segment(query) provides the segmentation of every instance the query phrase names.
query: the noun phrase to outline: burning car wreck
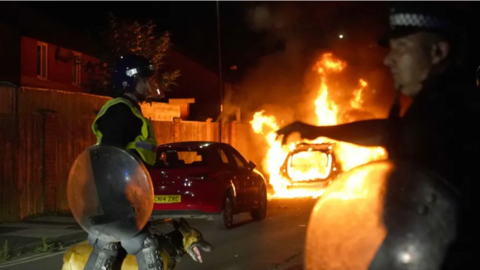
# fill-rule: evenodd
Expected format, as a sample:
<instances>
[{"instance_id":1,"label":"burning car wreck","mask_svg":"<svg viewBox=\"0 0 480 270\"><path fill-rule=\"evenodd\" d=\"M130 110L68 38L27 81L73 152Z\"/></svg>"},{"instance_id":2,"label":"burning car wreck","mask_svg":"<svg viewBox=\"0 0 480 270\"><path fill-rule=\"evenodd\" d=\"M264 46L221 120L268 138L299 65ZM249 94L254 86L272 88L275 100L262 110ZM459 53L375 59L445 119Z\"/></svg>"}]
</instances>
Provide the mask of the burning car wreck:
<instances>
[{"instance_id":1,"label":"burning car wreck","mask_svg":"<svg viewBox=\"0 0 480 270\"><path fill-rule=\"evenodd\" d=\"M341 167L337 160L334 149L334 143L298 143L295 148L288 153L283 164L280 168L280 175L290 183L288 189L297 188L309 187L316 188L326 188L338 176L341 171Z\"/></svg>"},{"instance_id":2,"label":"burning car wreck","mask_svg":"<svg viewBox=\"0 0 480 270\"><path fill-rule=\"evenodd\" d=\"M336 179L336 176L368 162L386 159L388 155L383 147L365 147L323 137L310 140L300 138L292 140L283 145L276 133L285 117L271 109L268 114L263 110L255 112L250 122L254 133L262 137L265 142L265 153L262 163L262 168L269 179L273 191L269 198L319 198L325 191L327 186ZM331 53L324 53L312 68L312 85L306 89L313 92L312 96L301 106L308 108L309 114L301 114L305 121L309 121L320 126L338 125L355 121L378 118L387 113L380 108L371 105L375 91L371 88L366 80L359 78L354 86L344 83L342 72L346 67L347 63L337 58Z\"/></svg>"}]
</instances>

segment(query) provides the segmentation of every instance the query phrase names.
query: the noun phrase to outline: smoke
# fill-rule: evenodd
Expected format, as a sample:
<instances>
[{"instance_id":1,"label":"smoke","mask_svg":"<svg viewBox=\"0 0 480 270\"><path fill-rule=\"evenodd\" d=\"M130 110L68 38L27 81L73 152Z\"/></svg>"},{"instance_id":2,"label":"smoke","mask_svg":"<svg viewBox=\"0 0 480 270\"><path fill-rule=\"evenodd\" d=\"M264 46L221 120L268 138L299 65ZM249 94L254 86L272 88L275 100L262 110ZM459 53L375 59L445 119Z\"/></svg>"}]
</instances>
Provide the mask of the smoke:
<instances>
[{"instance_id":1,"label":"smoke","mask_svg":"<svg viewBox=\"0 0 480 270\"><path fill-rule=\"evenodd\" d=\"M385 104L390 104L393 96L388 75L382 63L383 56L385 52L376 45L376 39L381 34L384 11L375 3L323 2L277 2L273 3L263 3L250 9L246 15L246 19L251 29L262 34L264 38L263 49L269 53L260 59L255 67L250 70L241 83L242 98L238 102L248 121L252 118L253 113L262 109L287 123L294 120L311 121L314 100L319 86L312 72L312 66L323 52L333 52L335 56L345 60L348 64L347 70L338 78L348 91L352 91L358 83L359 78L367 80L371 89L374 93L369 99L373 107L377 106L379 110L387 111Z\"/></svg>"}]
</instances>

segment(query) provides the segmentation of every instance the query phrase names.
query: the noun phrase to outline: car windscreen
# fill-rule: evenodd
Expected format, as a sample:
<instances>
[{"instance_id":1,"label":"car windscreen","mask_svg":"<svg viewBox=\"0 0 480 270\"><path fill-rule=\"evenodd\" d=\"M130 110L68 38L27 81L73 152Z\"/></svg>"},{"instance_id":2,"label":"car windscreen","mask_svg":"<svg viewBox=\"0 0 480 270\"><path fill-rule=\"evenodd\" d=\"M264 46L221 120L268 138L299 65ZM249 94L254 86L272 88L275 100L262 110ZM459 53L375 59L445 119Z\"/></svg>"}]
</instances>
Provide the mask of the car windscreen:
<instances>
[{"instance_id":1,"label":"car windscreen","mask_svg":"<svg viewBox=\"0 0 480 270\"><path fill-rule=\"evenodd\" d=\"M203 166L207 165L208 157L208 151L203 149L166 149L164 150L159 150L157 153L157 161L155 167L160 168L183 168L190 167Z\"/></svg>"},{"instance_id":2,"label":"car windscreen","mask_svg":"<svg viewBox=\"0 0 480 270\"><path fill-rule=\"evenodd\" d=\"M312 150L314 151L300 151L295 153L291 155L288 161L288 168L287 168L289 177L293 180L300 181L319 179L326 179L329 175L331 171L332 163L332 158L330 154L320 151Z\"/></svg>"}]
</instances>

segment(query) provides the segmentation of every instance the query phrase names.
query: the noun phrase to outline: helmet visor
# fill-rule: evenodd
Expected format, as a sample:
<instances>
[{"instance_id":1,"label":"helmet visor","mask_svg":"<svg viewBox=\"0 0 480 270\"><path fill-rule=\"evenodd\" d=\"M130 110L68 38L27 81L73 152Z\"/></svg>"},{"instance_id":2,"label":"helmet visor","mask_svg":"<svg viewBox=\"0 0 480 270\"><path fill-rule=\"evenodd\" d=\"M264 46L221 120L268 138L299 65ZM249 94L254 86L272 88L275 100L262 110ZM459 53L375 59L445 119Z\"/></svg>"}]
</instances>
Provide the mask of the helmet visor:
<instances>
[{"instance_id":1,"label":"helmet visor","mask_svg":"<svg viewBox=\"0 0 480 270\"><path fill-rule=\"evenodd\" d=\"M154 79L152 78L146 78L138 77L136 80L136 92L140 94L145 97L145 98L150 100L162 98L165 96L163 91L161 91L158 85Z\"/></svg>"},{"instance_id":2,"label":"helmet visor","mask_svg":"<svg viewBox=\"0 0 480 270\"><path fill-rule=\"evenodd\" d=\"M147 65L149 66L144 66L142 67L129 69L126 71L126 75L130 77L136 76L140 78L149 78L153 76L155 72L155 66L153 65Z\"/></svg>"},{"instance_id":3,"label":"helmet visor","mask_svg":"<svg viewBox=\"0 0 480 270\"><path fill-rule=\"evenodd\" d=\"M150 88L149 86L150 92L149 90L149 95L147 95L147 99L153 100L158 99L164 98L165 96L164 90L163 92L156 81L150 78L149 81Z\"/></svg>"}]
</instances>

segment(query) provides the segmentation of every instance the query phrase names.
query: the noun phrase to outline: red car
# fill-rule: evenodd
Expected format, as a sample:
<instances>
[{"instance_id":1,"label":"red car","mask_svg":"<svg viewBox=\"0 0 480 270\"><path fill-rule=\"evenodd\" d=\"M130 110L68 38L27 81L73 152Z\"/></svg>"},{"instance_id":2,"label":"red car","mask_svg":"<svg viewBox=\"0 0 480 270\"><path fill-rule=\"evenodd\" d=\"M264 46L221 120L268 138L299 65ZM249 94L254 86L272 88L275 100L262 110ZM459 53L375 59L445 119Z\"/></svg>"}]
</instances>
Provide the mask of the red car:
<instances>
[{"instance_id":1,"label":"red car","mask_svg":"<svg viewBox=\"0 0 480 270\"><path fill-rule=\"evenodd\" d=\"M267 197L266 182L262 174L255 169L256 165L252 161L248 162L236 149L226 143L191 141L193 142L183 142L160 145L157 150L157 164L149 170L154 187L155 199L153 215L171 216L176 215L213 217L215 224L222 229L232 228L233 215L243 212L250 212L253 220L262 220L266 217L267 205Z\"/></svg>"}]
</instances>

